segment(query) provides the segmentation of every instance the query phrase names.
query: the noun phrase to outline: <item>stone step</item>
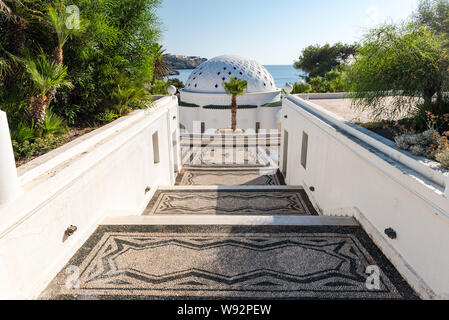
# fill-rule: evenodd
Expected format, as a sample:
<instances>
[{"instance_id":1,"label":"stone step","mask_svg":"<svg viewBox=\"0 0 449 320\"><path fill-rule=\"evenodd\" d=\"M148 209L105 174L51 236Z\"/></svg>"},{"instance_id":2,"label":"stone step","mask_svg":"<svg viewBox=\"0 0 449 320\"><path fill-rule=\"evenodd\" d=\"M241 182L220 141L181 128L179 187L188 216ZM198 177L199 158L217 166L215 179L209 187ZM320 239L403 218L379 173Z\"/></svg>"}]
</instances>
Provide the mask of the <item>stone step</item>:
<instances>
[{"instance_id":1,"label":"stone step","mask_svg":"<svg viewBox=\"0 0 449 320\"><path fill-rule=\"evenodd\" d=\"M318 214L309 199L305 191L299 187L275 186L174 186L176 187L159 188L153 197L143 215L243 215L266 216L316 216Z\"/></svg>"},{"instance_id":2,"label":"stone step","mask_svg":"<svg viewBox=\"0 0 449 320\"><path fill-rule=\"evenodd\" d=\"M358 226L328 226L262 225L129 225L101 225L57 276L43 293L40 299L118 299L122 300L161 299L183 300L190 299L296 299L316 299L405 300L418 298L413 291L362 229ZM76 282L71 282L69 276L75 273L79 275ZM373 270L377 270L378 280L371 280Z\"/></svg>"},{"instance_id":3,"label":"stone step","mask_svg":"<svg viewBox=\"0 0 449 320\"><path fill-rule=\"evenodd\" d=\"M262 185L273 186L286 184L283 177L277 168L255 168L251 167L245 168L239 168L223 168L219 169L209 168L200 168L196 169L192 168L184 168L178 176L176 180L176 185L191 185L189 186L198 185L202 186L211 185L231 186L236 185Z\"/></svg>"},{"instance_id":4,"label":"stone step","mask_svg":"<svg viewBox=\"0 0 449 320\"><path fill-rule=\"evenodd\" d=\"M354 218L350 217L311 216L246 216L224 215L217 216L215 215L198 215L190 216L186 215L154 216L136 216L113 216L105 218L100 225L187 225L224 225L247 226L261 226L265 225L280 226L286 225L302 227L307 226L328 226L355 227L360 225Z\"/></svg>"}]
</instances>

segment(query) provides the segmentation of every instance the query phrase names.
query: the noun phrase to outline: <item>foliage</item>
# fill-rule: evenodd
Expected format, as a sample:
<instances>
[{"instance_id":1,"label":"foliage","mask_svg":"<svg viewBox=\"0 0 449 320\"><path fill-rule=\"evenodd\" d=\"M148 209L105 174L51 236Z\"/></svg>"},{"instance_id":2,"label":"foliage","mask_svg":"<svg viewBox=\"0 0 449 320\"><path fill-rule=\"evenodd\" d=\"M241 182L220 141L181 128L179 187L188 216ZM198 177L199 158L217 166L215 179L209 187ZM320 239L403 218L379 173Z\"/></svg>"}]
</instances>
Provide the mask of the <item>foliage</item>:
<instances>
[{"instance_id":1,"label":"foliage","mask_svg":"<svg viewBox=\"0 0 449 320\"><path fill-rule=\"evenodd\" d=\"M406 115L422 115L426 109L435 112L433 97L437 93L440 102L447 78L448 63L446 52L441 49L441 39L427 28L413 24L405 25L384 25L376 29L371 30L365 37L354 64L347 75L348 83L352 91L351 95L354 100L354 107L363 111L368 111L376 118L395 118ZM417 97L421 97L425 100L423 104ZM388 96L394 96L390 99L384 99Z\"/></svg>"},{"instance_id":2,"label":"foliage","mask_svg":"<svg viewBox=\"0 0 449 320\"><path fill-rule=\"evenodd\" d=\"M59 65L53 61L47 58L45 54L41 54L35 58L29 56L23 59L24 66L30 77L36 89L38 94L45 95L52 88L58 88L62 87L73 88L72 83L66 79L67 73L67 66Z\"/></svg>"},{"instance_id":3,"label":"foliage","mask_svg":"<svg viewBox=\"0 0 449 320\"><path fill-rule=\"evenodd\" d=\"M32 157L41 155L60 146L64 143L64 137L56 137L52 135L49 135L41 138L36 138L34 141L26 140L21 143L15 140L12 141L14 153L16 160L18 161Z\"/></svg>"},{"instance_id":4,"label":"foliage","mask_svg":"<svg viewBox=\"0 0 449 320\"><path fill-rule=\"evenodd\" d=\"M426 152L430 146L436 144L438 139L436 135L438 133L434 130L431 129L421 133L409 134L400 135L395 138L395 142L398 147L403 150L409 151L413 154L418 156L422 156L426 155Z\"/></svg>"},{"instance_id":5,"label":"foliage","mask_svg":"<svg viewBox=\"0 0 449 320\"><path fill-rule=\"evenodd\" d=\"M449 131L444 131L449 128L449 113L442 116L436 116L427 111L427 124L428 128L426 131L419 133L408 133L399 135L395 137L395 144L401 149L409 151L413 154L419 156L424 156L430 159L437 160L445 168L449 168L447 165L447 154L449 147Z\"/></svg>"},{"instance_id":6,"label":"foliage","mask_svg":"<svg viewBox=\"0 0 449 320\"><path fill-rule=\"evenodd\" d=\"M293 85L292 95L293 94L308 93L312 92L312 88L310 84L305 82L298 82L294 84Z\"/></svg>"},{"instance_id":7,"label":"foliage","mask_svg":"<svg viewBox=\"0 0 449 320\"><path fill-rule=\"evenodd\" d=\"M61 64L62 60L55 59L55 49L64 47L64 62L67 68L67 80L73 84L73 88L61 88L56 93L56 99L51 105L54 112L63 117L72 125L89 125L96 121L97 115L109 110L113 92L126 88L130 82L143 88L145 83L152 81L154 65L153 50L160 34L159 21L155 13L162 0L74 0L67 2L60 0L26 0L16 1L3 1L9 6L10 12L0 11L0 84L9 90L0 91L0 106L14 91L17 104L24 100L29 100L35 89L30 80L30 75L21 64L14 63L12 57L25 58L25 53L21 48L28 48L31 57L41 54L39 47L48 55L52 54L55 61ZM66 4L75 5L81 10L81 30L67 29L63 22L65 10L62 10ZM139 108L142 103L136 103Z\"/></svg>"},{"instance_id":8,"label":"foliage","mask_svg":"<svg viewBox=\"0 0 449 320\"><path fill-rule=\"evenodd\" d=\"M57 38L57 47L61 49L63 48L66 42L70 39L72 35L82 33L81 28L74 28L70 29L66 27L66 18L65 5L64 1L56 1L55 7L49 5L47 8L47 12L46 19L48 24L53 28ZM77 24L81 27L81 21Z\"/></svg>"},{"instance_id":9,"label":"foliage","mask_svg":"<svg viewBox=\"0 0 449 320\"><path fill-rule=\"evenodd\" d=\"M304 93L320 93L339 92L343 92L347 90L346 80L346 76L345 72L334 69L325 74L324 77L315 77L311 78L306 82L301 82L293 84L293 94Z\"/></svg>"},{"instance_id":10,"label":"foliage","mask_svg":"<svg viewBox=\"0 0 449 320\"><path fill-rule=\"evenodd\" d=\"M180 80L178 78L174 78L172 79L168 79L167 82L168 85L172 85L176 87L179 90L185 88L185 84Z\"/></svg>"},{"instance_id":11,"label":"foliage","mask_svg":"<svg viewBox=\"0 0 449 320\"><path fill-rule=\"evenodd\" d=\"M97 120L105 123L109 123L115 120L121 116L113 111L111 111L109 110L102 113L97 116Z\"/></svg>"},{"instance_id":12,"label":"foliage","mask_svg":"<svg viewBox=\"0 0 449 320\"><path fill-rule=\"evenodd\" d=\"M160 80L155 80L154 84L151 85L150 90L151 94L156 95L164 95L168 94L167 89L169 85L166 81Z\"/></svg>"},{"instance_id":13,"label":"foliage","mask_svg":"<svg viewBox=\"0 0 449 320\"><path fill-rule=\"evenodd\" d=\"M440 163L443 168L448 169L449 169L449 148L447 148L437 154L436 156L436 160Z\"/></svg>"},{"instance_id":14,"label":"foliage","mask_svg":"<svg viewBox=\"0 0 449 320\"><path fill-rule=\"evenodd\" d=\"M64 120L60 117L52 112L48 110L47 110L44 121L41 125L38 130L38 133L39 137L43 137L49 135L59 136L64 134L68 132L68 129L66 124Z\"/></svg>"},{"instance_id":15,"label":"foliage","mask_svg":"<svg viewBox=\"0 0 449 320\"><path fill-rule=\"evenodd\" d=\"M176 90L182 89L185 87L184 83L180 80L176 78L172 79L162 80L155 80L154 84L150 86L150 90L151 94L156 95L166 95L168 94L167 90L168 86L172 85L176 87L178 89Z\"/></svg>"},{"instance_id":16,"label":"foliage","mask_svg":"<svg viewBox=\"0 0 449 320\"><path fill-rule=\"evenodd\" d=\"M11 127L11 138L13 143L13 147L16 160L20 160L43 154L51 150L60 146L64 141L64 134L68 132L68 129L63 119L53 113L48 109L45 118L45 119L41 126L38 128L24 120L19 121L15 126Z\"/></svg>"},{"instance_id":17,"label":"foliage","mask_svg":"<svg viewBox=\"0 0 449 320\"><path fill-rule=\"evenodd\" d=\"M413 19L417 24L429 27L437 34L444 35L447 39L449 30L449 0L420 0L417 11L414 14ZM448 44L446 41L446 45Z\"/></svg>"},{"instance_id":18,"label":"foliage","mask_svg":"<svg viewBox=\"0 0 449 320\"><path fill-rule=\"evenodd\" d=\"M333 45L326 44L325 46L313 45L308 47L303 50L298 60L294 63L294 67L302 70L308 73L307 78L308 79L316 77L324 77L326 73L330 72L338 66L348 64L351 58L356 54L357 46L339 43Z\"/></svg>"},{"instance_id":19,"label":"foliage","mask_svg":"<svg viewBox=\"0 0 449 320\"><path fill-rule=\"evenodd\" d=\"M231 127L234 132L236 130L237 120L237 113L238 107L237 100L237 96L242 96L247 88L248 84L247 81L241 79L237 79L230 76L230 78L229 82L223 82L222 84L227 94L232 96L231 111Z\"/></svg>"},{"instance_id":20,"label":"foliage","mask_svg":"<svg viewBox=\"0 0 449 320\"><path fill-rule=\"evenodd\" d=\"M245 90L247 87L247 81L245 81L241 79L237 79L230 76L230 78L229 82L223 82L223 86L227 94L231 95L234 97L244 95Z\"/></svg>"},{"instance_id":21,"label":"foliage","mask_svg":"<svg viewBox=\"0 0 449 320\"><path fill-rule=\"evenodd\" d=\"M145 87L132 83L125 83L125 87L118 86L111 94L110 103L111 108L119 115L124 115L129 112L133 108L141 108L144 106L139 103L145 104L149 98L149 93Z\"/></svg>"},{"instance_id":22,"label":"foliage","mask_svg":"<svg viewBox=\"0 0 449 320\"><path fill-rule=\"evenodd\" d=\"M155 44L153 48L154 66L154 70L152 84L154 84L156 80L161 80L166 76L170 75L170 70L168 61L165 58L169 55L165 53L166 50L160 45L159 44Z\"/></svg>"}]
</instances>

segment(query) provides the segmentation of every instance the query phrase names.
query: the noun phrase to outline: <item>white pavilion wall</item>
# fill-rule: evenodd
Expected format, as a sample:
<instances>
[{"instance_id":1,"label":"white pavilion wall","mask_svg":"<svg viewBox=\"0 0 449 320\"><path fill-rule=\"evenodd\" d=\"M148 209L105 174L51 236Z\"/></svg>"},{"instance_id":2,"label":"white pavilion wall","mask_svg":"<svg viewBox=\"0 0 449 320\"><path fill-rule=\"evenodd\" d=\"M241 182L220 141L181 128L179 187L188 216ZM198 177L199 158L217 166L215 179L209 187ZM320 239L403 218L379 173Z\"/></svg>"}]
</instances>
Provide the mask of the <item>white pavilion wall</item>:
<instances>
[{"instance_id":1,"label":"white pavilion wall","mask_svg":"<svg viewBox=\"0 0 449 320\"><path fill-rule=\"evenodd\" d=\"M346 124L329 114L321 108L301 99L290 96L284 99L282 123L282 143L285 135L288 131L288 150L286 154L282 151L282 161L286 156L286 182L290 185L298 185L303 186L322 215L355 216L369 235L412 286L424 298L449 298L449 177L437 171L427 177L392 159L395 150L386 146L381 153L376 146L361 140L367 140L362 135L357 138L344 128ZM308 135L307 159L305 167L301 164L303 133ZM417 168L424 165L404 154L399 159L403 162L415 163ZM388 227L397 231L397 239L390 239L384 232ZM425 175L427 168L423 168Z\"/></svg>"}]
</instances>

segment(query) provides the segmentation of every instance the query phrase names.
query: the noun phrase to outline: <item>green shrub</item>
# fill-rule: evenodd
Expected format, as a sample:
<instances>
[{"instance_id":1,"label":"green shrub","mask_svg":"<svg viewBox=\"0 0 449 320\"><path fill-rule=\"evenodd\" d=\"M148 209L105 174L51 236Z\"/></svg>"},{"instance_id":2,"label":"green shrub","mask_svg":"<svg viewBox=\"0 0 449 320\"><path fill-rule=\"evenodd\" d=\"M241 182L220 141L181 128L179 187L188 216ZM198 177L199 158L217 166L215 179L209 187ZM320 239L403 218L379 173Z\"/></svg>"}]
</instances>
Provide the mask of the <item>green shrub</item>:
<instances>
[{"instance_id":1,"label":"green shrub","mask_svg":"<svg viewBox=\"0 0 449 320\"><path fill-rule=\"evenodd\" d=\"M440 152L436 155L436 160L440 163L443 168L448 169L449 169L449 148L446 149Z\"/></svg>"},{"instance_id":2,"label":"green shrub","mask_svg":"<svg viewBox=\"0 0 449 320\"><path fill-rule=\"evenodd\" d=\"M299 83L295 83L293 86L292 94L309 93L312 91L310 84L303 82L297 82Z\"/></svg>"},{"instance_id":3,"label":"green shrub","mask_svg":"<svg viewBox=\"0 0 449 320\"><path fill-rule=\"evenodd\" d=\"M168 94L167 89L169 85L168 83L162 80L156 80L154 84L152 85L150 90L153 95L166 95Z\"/></svg>"},{"instance_id":4,"label":"green shrub","mask_svg":"<svg viewBox=\"0 0 449 320\"><path fill-rule=\"evenodd\" d=\"M19 142L15 140L12 141L14 152L15 157L17 161L41 155L60 146L64 143L64 137L56 137L52 135L48 135L48 136L40 138L36 138L33 143L28 140L22 142Z\"/></svg>"},{"instance_id":5,"label":"green shrub","mask_svg":"<svg viewBox=\"0 0 449 320\"><path fill-rule=\"evenodd\" d=\"M21 143L28 140L32 140L36 137L35 130L32 126L31 126L25 121L21 121L18 125L17 127L11 129L11 139Z\"/></svg>"},{"instance_id":6,"label":"green shrub","mask_svg":"<svg viewBox=\"0 0 449 320\"><path fill-rule=\"evenodd\" d=\"M112 111L108 110L109 111L106 111L97 116L97 120L105 123L109 123L117 119L120 115L117 114Z\"/></svg>"},{"instance_id":7,"label":"green shrub","mask_svg":"<svg viewBox=\"0 0 449 320\"><path fill-rule=\"evenodd\" d=\"M183 82L177 78L172 78L174 79L168 79L167 82L168 85L172 85L176 87L179 90L184 88L185 86Z\"/></svg>"},{"instance_id":8,"label":"green shrub","mask_svg":"<svg viewBox=\"0 0 449 320\"><path fill-rule=\"evenodd\" d=\"M48 110L47 110L45 118L39 129L39 134L38 134L40 137L50 135L50 134L56 136L62 135L67 133L68 132L68 128L64 120L59 116L55 114Z\"/></svg>"}]
</instances>

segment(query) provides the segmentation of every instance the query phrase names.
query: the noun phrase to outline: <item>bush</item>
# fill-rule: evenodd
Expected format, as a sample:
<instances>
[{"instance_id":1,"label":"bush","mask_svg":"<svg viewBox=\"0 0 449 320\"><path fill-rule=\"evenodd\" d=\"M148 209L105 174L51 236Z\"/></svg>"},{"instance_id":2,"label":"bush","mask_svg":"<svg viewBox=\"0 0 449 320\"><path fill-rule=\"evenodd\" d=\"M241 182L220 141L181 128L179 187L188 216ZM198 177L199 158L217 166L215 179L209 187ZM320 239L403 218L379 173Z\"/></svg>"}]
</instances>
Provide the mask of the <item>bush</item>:
<instances>
[{"instance_id":1,"label":"bush","mask_svg":"<svg viewBox=\"0 0 449 320\"><path fill-rule=\"evenodd\" d=\"M310 84L303 82L297 82L299 83L295 83L293 86L292 94L309 93L312 91Z\"/></svg>"},{"instance_id":2,"label":"bush","mask_svg":"<svg viewBox=\"0 0 449 320\"><path fill-rule=\"evenodd\" d=\"M438 144L439 135L437 131L431 129L422 133L412 134L406 134L395 137L395 142L398 147L403 150L409 151L413 154L417 156L424 156L428 153L427 151L434 145Z\"/></svg>"},{"instance_id":3,"label":"bush","mask_svg":"<svg viewBox=\"0 0 449 320\"><path fill-rule=\"evenodd\" d=\"M15 157L17 161L41 155L60 146L64 143L64 137L56 137L52 135L48 135L48 136L40 138L36 138L32 143L29 139L22 142L19 142L15 140L12 141L14 152Z\"/></svg>"},{"instance_id":4,"label":"bush","mask_svg":"<svg viewBox=\"0 0 449 320\"><path fill-rule=\"evenodd\" d=\"M351 95L354 100L354 107L362 111L369 111L373 117L394 119L398 117L411 117L423 113L423 107L429 108L432 113L437 114L436 105L432 104L434 95L441 97L447 83L448 73L447 53L442 47L442 40L428 28L412 24L405 25L385 25L371 31L366 35L355 61L348 73L348 80L351 90ZM418 96L426 102L421 105ZM392 99L384 99L389 96Z\"/></svg>"},{"instance_id":5,"label":"bush","mask_svg":"<svg viewBox=\"0 0 449 320\"><path fill-rule=\"evenodd\" d=\"M443 168L448 169L449 169L449 148L446 149L440 152L436 155L436 160L440 163Z\"/></svg>"},{"instance_id":6,"label":"bush","mask_svg":"<svg viewBox=\"0 0 449 320\"><path fill-rule=\"evenodd\" d=\"M23 100L28 101L32 93L32 86L19 61L28 54L32 56L42 50L48 55L52 54L59 44L55 30L48 21L47 6L58 7L68 5L77 5L81 13L81 29L70 36L61 49L64 64L68 70L68 80L74 84L74 89L59 89L56 93L56 99L50 104L54 112L65 119L71 125L91 125L98 115L111 108L110 102L112 93L120 88L128 90L130 81L143 89L144 84L152 80L154 65L154 55L153 48L160 36L160 23L155 12L162 0L119 0L115 1L91 0L56 1L52 0L36 0L32 1L6 1L11 7L14 19L8 19L1 13L0 22L0 102L6 101L10 95L15 99L13 105L18 105ZM23 28L17 28L17 23L23 23ZM137 107L142 107L141 103L136 103ZM1 90L3 86L7 90Z\"/></svg>"},{"instance_id":7,"label":"bush","mask_svg":"<svg viewBox=\"0 0 449 320\"><path fill-rule=\"evenodd\" d=\"M109 123L115 120L120 117L120 115L115 113L115 112L109 110L107 111L106 111L97 116L97 120L104 123Z\"/></svg>"}]
</instances>

